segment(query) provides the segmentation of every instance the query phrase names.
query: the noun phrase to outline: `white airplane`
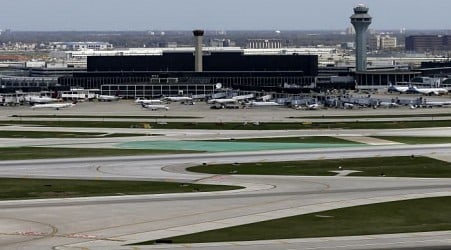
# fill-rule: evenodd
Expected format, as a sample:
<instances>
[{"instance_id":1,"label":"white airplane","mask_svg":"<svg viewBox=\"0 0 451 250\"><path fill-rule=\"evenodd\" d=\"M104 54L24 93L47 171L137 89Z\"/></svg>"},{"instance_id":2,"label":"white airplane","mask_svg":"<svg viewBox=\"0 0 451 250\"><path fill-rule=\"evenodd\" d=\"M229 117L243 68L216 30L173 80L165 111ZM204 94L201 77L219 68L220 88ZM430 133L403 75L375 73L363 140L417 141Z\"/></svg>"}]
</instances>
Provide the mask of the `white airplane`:
<instances>
[{"instance_id":1,"label":"white airplane","mask_svg":"<svg viewBox=\"0 0 451 250\"><path fill-rule=\"evenodd\" d=\"M117 101L121 98L119 96L107 95L98 95L97 98L99 101Z\"/></svg>"},{"instance_id":2,"label":"white airplane","mask_svg":"<svg viewBox=\"0 0 451 250\"><path fill-rule=\"evenodd\" d=\"M317 110L321 108L321 105L317 103L313 103L315 104L308 104L307 107L308 110Z\"/></svg>"},{"instance_id":3,"label":"white airplane","mask_svg":"<svg viewBox=\"0 0 451 250\"><path fill-rule=\"evenodd\" d=\"M137 98L135 101L136 104L148 104L146 105L153 104L161 104L162 102L161 100L157 99L145 99Z\"/></svg>"},{"instance_id":4,"label":"white airplane","mask_svg":"<svg viewBox=\"0 0 451 250\"><path fill-rule=\"evenodd\" d=\"M344 109L353 109L354 108L354 104L350 103L344 103L343 106Z\"/></svg>"},{"instance_id":5,"label":"white airplane","mask_svg":"<svg viewBox=\"0 0 451 250\"><path fill-rule=\"evenodd\" d=\"M68 108L72 107L76 105L76 102L72 102L74 103L52 103L40 104L36 104L30 108L34 109L38 109L49 108L58 110L64 108Z\"/></svg>"},{"instance_id":6,"label":"white airplane","mask_svg":"<svg viewBox=\"0 0 451 250\"><path fill-rule=\"evenodd\" d=\"M272 95L270 94L268 95L266 95L259 98L263 101L268 101L272 99Z\"/></svg>"},{"instance_id":7,"label":"white airplane","mask_svg":"<svg viewBox=\"0 0 451 250\"><path fill-rule=\"evenodd\" d=\"M388 88L388 92L393 92L406 93L409 89L409 87L407 86L397 86L390 84Z\"/></svg>"},{"instance_id":8,"label":"white airplane","mask_svg":"<svg viewBox=\"0 0 451 250\"><path fill-rule=\"evenodd\" d=\"M25 101L30 103L31 104L36 104L34 103L42 104L55 102L59 101L57 99L45 96L38 96L28 95L24 97Z\"/></svg>"},{"instance_id":9,"label":"white airplane","mask_svg":"<svg viewBox=\"0 0 451 250\"><path fill-rule=\"evenodd\" d=\"M183 96L179 97L180 96L174 96L176 97L168 96L170 97L165 97L162 99L167 101L174 102L179 102L192 103L193 99L190 97Z\"/></svg>"},{"instance_id":10,"label":"white airplane","mask_svg":"<svg viewBox=\"0 0 451 250\"><path fill-rule=\"evenodd\" d=\"M238 100L231 98L226 98L222 99L212 99L208 100L207 104L220 104L233 103L237 103L238 101Z\"/></svg>"},{"instance_id":11,"label":"white airplane","mask_svg":"<svg viewBox=\"0 0 451 250\"><path fill-rule=\"evenodd\" d=\"M443 95L448 93L448 90L444 88L418 88L415 86L411 86L410 88L409 86L409 91L416 93L420 93L426 95Z\"/></svg>"},{"instance_id":12,"label":"white airplane","mask_svg":"<svg viewBox=\"0 0 451 250\"><path fill-rule=\"evenodd\" d=\"M151 104L142 104L142 107L153 111L160 110L169 110L169 107L165 105Z\"/></svg>"},{"instance_id":13,"label":"white airplane","mask_svg":"<svg viewBox=\"0 0 451 250\"><path fill-rule=\"evenodd\" d=\"M451 101L426 101L425 104L425 106L434 107L451 107Z\"/></svg>"},{"instance_id":14,"label":"white airplane","mask_svg":"<svg viewBox=\"0 0 451 250\"><path fill-rule=\"evenodd\" d=\"M380 107L392 108L396 107L400 107L401 106L397 103L393 102L379 102L378 105Z\"/></svg>"},{"instance_id":15,"label":"white airplane","mask_svg":"<svg viewBox=\"0 0 451 250\"><path fill-rule=\"evenodd\" d=\"M248 104L252 107L259 107L276 106L282 106L282 105L276 102L272 101L253 101Z\"/></svg>"},{"instance_id":16,"label":"white airplane","mask_svg":"<svg viewBox=\"0 0 451 250\"><path fill-rule=\"evenodd\" d=\"M233 97L231 98L237 100L235 101L240 101L245 100L252 99L254 98L254 94L249 94L247 95L242 95Z\"/></svg>"},{"instance_id":17,"label":"white airplane","mask_svg":"<svg viewBox=\"0 0 451 250\"><path fill-rule=\"evenodd\" d=\"M247 94L249 95L245 95L235 96L231 98L224 98L212 99L207 102L210 104L220 104L231 103L235 103L243 101L254 98L254 95L252 94Z\"/></svg>"}]
</instances>

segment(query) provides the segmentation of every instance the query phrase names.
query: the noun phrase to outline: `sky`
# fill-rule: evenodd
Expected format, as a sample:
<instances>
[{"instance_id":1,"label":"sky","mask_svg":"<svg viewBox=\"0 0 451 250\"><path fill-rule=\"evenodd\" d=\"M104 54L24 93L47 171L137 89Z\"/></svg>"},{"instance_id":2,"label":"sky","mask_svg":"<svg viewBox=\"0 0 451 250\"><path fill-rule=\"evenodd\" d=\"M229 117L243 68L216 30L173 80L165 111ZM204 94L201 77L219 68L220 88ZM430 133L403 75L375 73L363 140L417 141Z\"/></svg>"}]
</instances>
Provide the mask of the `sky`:
<instances>
[{"instance_id":1,"label":"sky","mask_svg":"<svg viewBox=\"0 0 451 250\"><path fill-rule=\"evenodd\" d=\"M137 30L190 30L196 28L211 30L342 30L350 26L349 19L353 12L353 7L360 3L366 4L370 9L369 13L373 18L373 22L370 28L382 30L387 29L451 29L451 24L449 12L451 8L451 0L295 0L0 0L0 29L9 28L13 30L32 31L86 31L91 30L114 31Z\"/></svg>"}]
</instances>

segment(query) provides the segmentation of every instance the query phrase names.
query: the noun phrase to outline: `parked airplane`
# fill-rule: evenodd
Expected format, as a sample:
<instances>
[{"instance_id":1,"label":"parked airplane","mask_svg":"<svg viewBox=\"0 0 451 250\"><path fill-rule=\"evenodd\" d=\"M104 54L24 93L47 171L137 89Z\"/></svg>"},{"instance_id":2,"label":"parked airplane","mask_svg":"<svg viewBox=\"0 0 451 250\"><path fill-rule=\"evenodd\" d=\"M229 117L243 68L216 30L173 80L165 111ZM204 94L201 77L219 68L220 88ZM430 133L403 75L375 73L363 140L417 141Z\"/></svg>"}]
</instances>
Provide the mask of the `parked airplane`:
<instances>
[{"instance_id":1,"label":"parked airplane","mask_svg":"<svg viewBox=\"0 0 451 250\"><path fill-rule=\"evenodd\" d=\"M162 102L161 100L157 99L145 99L137 98L135 101L136 104L161 104Z\"/></svg>"},{"instance_id":2,"label":"parked airplane","mask_svg":"<svg viewBox=\"0 0 451 250\"><path fill-rule=\"evenodd\" d=\"M353 109L354 108L354 104L350 103L343 103L343 108L346 109Z\"/></svg>"},{"instance_id":3,"label":"parked airplane","mask_svg":"<svg viewBox=\"0 0 451 250\"><path fill-rule=\"evenodd\" d=\"M182 97L178 96L168 96L170 97L165 97L162 99L170 102L179 102L193 104L193 99L191 97L181 96Z\"/></svg>"},{"instance_id":4,"label":"parked airplane","mask_svg":"<svg viewBox=\"0 0 451 250\"><path fill-rule=\"evenodd\" d=\"M38 96L28 95L24 97L24 100L29 103L32 104L38 103L39 104L50 103L59 101L57 99L45 96Z\"/></svg>"},{"instance_id":5,"label":"parked airplane","mask_svg":"<svg viewBox=\"0 0 451 250\"><path fill-rule=\"evenodd\" d=\"M225 98L223 99L212 99L208 100L207 104L219 104L232 103L236 103L239 101L233 98Z\"/></svg>"},{"instance_id":6,"label":"parked airplane","mask_svg":"<svg viewBox=\"0 0 451 250\"><path fill-rule=\"evenodd\" d=\"M451 107L451 101L426 101L424 104L425 106L430 107Z\"/></svg>"},{"instance_id":7,"label":"parked airplane","mask_svg":"<svg viewBox=\"0 0 451 250\"><path fill-rule=\"evenodd\" d=\"M210 104L215 104L236 103L255 98L253 94L247 94L249 95L245 95L235 96L231 98L223 98L211 99L207 102Z\"/></svg>"},{"instance_id":8,"label":"parked airplane","mask_svg":"<svg viewBox=\"0 0 451 250\"><path fill-rule=\"evenodd\" d=\"M387 102L381 101L383 102L379 102L377 106L380 107L390 108L399 107L400 105L398 103L394 102Z\"/></svg>"},{"instance_id":9,"label":"parked airplane","mask_svg":"<svg viewBox=\"0 0 451 250\"><path fill-rule=\"evenodd\" d=\"M98 95L97 98L100 101L110 102L111 101L117 101L121 98L119 96L109 95Z\"/></svg>"},{"instance_id":10,"label":"parked airplane","mask_svg":"<svg viewBox=\"0 0 451 250\"><path fill-rule=\"evenodd\" d=\"M282 105L276 102L272 101L253 101L249 103L249 106L254 107L260 107L277 106L282 106Z\"/></svg>"},{"instance_id":11,"label":"parked airplane","mask_svg":"<svg viewBox=\"0 0 451 250\"><path fill-rule=\"evenodd\" d=\"M165 105L151 104L144 104L143 102L142 107L153 111L160 110L169 110L169 107Z\"/></svg>"},{"instance_id":12,"label":"parked airplane","mask_svg":"<svg viewBox=\"0 0 451 250\"><path fill-rule=\"evenodd\" d=\"M315 104L308 104L307 107L308 110L317 110L321 108L321 105L317 103L313 103Z\"/></svg>"},{"instance_id":13,"label":"parked airplane","mask_svg":"<svg viewBox=\"0 0 451 250\"><path fill-rule=\"evenodd\" d=\"M261 100L265 102L266 101L268 101L272 99L272 95L270 93L269 95L265 95L259 98L261 99Z\"/></svg>"},{"instance_id":14,"label":"parked airplane","mask_svg":"<svg viewBox=\"0 0 451 250\"><path fill-rule=\"evenodd\" d=\"M406 93L409 89L409 87L407 86L396 86L392 84L390 84L388 88L388 92L393 92Z\"/></svg>"},{"instance_id":15,"label":"parked airplane","mask_svg":"<svg viewBox=\"0 0 451 250\"><path fill-rule=\"evenodd\" d=\"M74 103L52 103L40 104L36 104L30 108L34 109L49 108L58 110L62 108L68 108L72 107L76 105L76 102L72 102Z\"/></svg>"},{"instance_id":16,"label":"parked airplane","mask_svg":"<svg viewBox=\"0 0 451 250\"><path fill-rule=\"evenodd\" d=\"M448 93L448 90L444 88L418 88L415 86L410 86L408 91L411 92L416 93L420 93L426 95L443 95Z\"/></svg>"},{"instance_id":17,"label":"parked airplane","mask_svg":"<svg viewBox=\"0 0 451 250\"><path fill-rule=\"evenodd\" d=\"M231 98L235 100L237 101L241 101L245 100L252 99L254 98L254 94L247 94L249 95L245 95L235 96Z\"/></svg>"}]
</instances>

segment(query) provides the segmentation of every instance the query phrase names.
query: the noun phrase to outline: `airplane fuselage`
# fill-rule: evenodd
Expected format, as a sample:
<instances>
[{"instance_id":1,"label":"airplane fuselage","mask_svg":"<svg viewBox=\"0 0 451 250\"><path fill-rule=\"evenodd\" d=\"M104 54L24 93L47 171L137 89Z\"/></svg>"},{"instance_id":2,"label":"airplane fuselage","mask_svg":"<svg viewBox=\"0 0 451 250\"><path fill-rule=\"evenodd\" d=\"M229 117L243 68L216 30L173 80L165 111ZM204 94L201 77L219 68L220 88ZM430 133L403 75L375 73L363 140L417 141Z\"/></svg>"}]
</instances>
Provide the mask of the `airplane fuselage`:
<instances>
[{"instance_id":1,"label":"airplane fuselage","mask_svg":"<svg viewBox=\"0 0 451 250\"><path fill-rule=\"evenodd\" d=\"M37 104L31 107L33 109L43 109L47 108L54 109L58 110L62 108L67 108L75 106L75 104L73 103L48 103L46 104Z\"/></svg>"},{"instance_id":2,"label":"airplane fuselage","mask_svg":"<svg viewBox=\"0 0 451 250\"><path fill-rule=\"evenodd\" d=\"M143 104L143 107L150 110L154 111L159 110L169 110L169 107L165 105L149 104Z\"/></svg>"}]
</instances>

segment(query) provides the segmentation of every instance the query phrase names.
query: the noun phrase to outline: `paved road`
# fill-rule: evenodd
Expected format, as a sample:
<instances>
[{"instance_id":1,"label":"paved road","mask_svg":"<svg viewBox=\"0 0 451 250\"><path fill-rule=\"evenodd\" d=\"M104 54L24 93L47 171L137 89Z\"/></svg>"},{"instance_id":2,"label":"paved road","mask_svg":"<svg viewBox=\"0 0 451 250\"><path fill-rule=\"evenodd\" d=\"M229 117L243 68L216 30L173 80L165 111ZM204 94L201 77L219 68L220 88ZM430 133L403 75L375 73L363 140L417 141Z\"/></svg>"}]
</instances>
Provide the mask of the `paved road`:
<instances>
[{"instance_id":1,"label":"paved road","mask_svg":"<svg viewBox=\"0 0 451 250\"><path fill-rule=\"evenodd\" d=\"M7 131L48 131L71 132L87 132L110 133L122 133L153 134L153 136L123 137L111 138L85 138L81 139L69 138L52 138L38 139L16 138L2 138L0 141L0 147L25 146L41 146L64 147L92 147L96 148L101 147L114 147L118 143L134 141L169 140L212 140L217 139L271 137L284 137L297 136L301 137L316 136L350 137L373 136L423 136L440 137L451 134L451 128L446 127L440 128L423 128L401 129L386 129L382 130L362 129L355 130L347 129L329 129L307 130L254 130L250 131L244 130L188 130L184 129L176 130L152 129L153 130L145 129L95 128L66 128L62 127L58 128L42 127L4 126L0 126L0 130Z\"/></svg>"},{"instance_id":2,"label":"paved road","mask_svg":"<svg viewBox=\"0 0 451 250\"><path fill-rule=\"evenodd\" d=\"M174 180L201 183L243 185L247 189L212 193L167 194L136 196L127 196L19 201L0 201L0 246L6 249L70 249L70 247L85 247L90 249L132 249L120 245L147 240L283 217L369 203L416 198L451 195L451 183L449 179L431 179L339 177L233 176L210 175L187 173L182 170L184 166L205 162L212 163L333 158L358 157L381 155L408 155L412 154L431 155L449 154L451 150L449 145L434 145L418 146L399 145L388 146L330 149L227 153L194 154L186 155L92 158L53 160L41 160L0 163L1 176L115 179ZM302 248L303 244L313 243L297 243L291 247L283 242L269 244L266 249L276 248ZM246 246L242 249L264 248L258 243L251 247ZM207 249L224 249L224 245L207 247ZM360 241L349 242L357 246ZM400 243L395 246L404 246ZM362 242L362 246L368 243Z\"/></svg>"}]
</instances>

